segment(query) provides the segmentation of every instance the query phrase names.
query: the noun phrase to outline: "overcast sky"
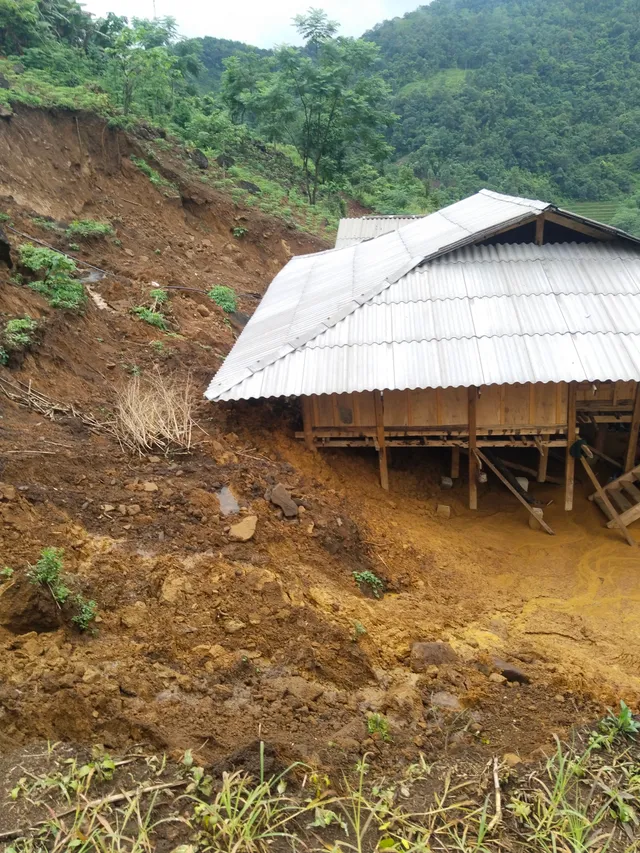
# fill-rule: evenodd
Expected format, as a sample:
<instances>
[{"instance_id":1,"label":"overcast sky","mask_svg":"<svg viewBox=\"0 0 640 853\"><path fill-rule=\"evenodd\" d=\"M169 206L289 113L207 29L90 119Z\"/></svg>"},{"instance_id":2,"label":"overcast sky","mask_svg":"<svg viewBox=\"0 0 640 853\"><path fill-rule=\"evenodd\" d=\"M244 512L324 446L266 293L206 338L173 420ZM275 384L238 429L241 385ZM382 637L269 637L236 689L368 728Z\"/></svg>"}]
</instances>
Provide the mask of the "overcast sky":
<instances>
[{"instance_id":1,"label":"overcast sky","mask_svg":"<svg viewBox=\"0 0 640 853\"><path fill-rule=\"evenodd\" d=\"M262 47L271 47L275 44L298 42L297 35L290 23L294 15L304 12L310 6L323 8L331 18L340 22L342 35L358 36L380 21L402 15L430 1L428 0L223 0L155 0L156 16L172 16L177 19L181 33L186 36L209 36L237 40ZM132 17L154 17L154 0L81 0L86 10L103 17L109 11Z\"/></svg>"}]
</instances>

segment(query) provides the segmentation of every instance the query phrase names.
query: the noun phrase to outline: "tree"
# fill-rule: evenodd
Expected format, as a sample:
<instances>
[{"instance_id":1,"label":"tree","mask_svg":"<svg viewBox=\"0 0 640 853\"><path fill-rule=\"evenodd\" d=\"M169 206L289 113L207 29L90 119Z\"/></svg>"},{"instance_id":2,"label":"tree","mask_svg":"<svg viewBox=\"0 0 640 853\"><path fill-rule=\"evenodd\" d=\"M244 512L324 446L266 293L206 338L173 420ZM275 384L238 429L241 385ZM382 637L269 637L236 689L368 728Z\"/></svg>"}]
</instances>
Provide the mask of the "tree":
<instances>
[{"instance_id":1,"label":"tree","mask_svg":"<svg viewBox=\"0 0 640 853\"><path fill-rule=\"evenodd\" d=\"M271 141L287 142L295 147L301 160L306 193L311 204L316 204L320 184L344 178L347 154L354 150L380 164L390 152L382 133L393 121L393 115L387 107L388 89L381 77L374 72L379 50L373 43L346 38L331 38L336 26L317 10L311 10L309 16L300 18L300 26L309 37L305 49L282 47L272 59L263 60L259 67L241 57L228 63L223 82L223 94L233 116L241 117L247 114L253 116L260 131Z\"/></svg>"},{"instance_id":2,"label":"tree","mask_svg":"<svg viewBox=\"0 0 640 853\"><path fill-rule=\"evenodd\" d=\"M339 26L338 22L330 20L327 15L323 10L311 7L308 11L306 15L300 14L294 17L293 22L296 28L305 41L307 46L314 52L316 52L320 44L332 38L338 32Z\"/></svg>"}]
</instances>

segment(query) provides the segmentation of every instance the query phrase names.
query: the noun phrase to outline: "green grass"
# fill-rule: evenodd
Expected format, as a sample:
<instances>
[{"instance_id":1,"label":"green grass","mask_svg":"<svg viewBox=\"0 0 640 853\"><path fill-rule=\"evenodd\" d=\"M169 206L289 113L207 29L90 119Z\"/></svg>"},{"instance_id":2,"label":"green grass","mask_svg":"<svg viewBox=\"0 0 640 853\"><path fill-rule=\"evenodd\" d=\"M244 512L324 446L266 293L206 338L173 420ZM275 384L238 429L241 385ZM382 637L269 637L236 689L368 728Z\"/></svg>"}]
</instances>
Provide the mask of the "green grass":
<instances>
[{"instance_id":1,"label":"green grass","mask_svg":"<svg viewBox=\"0 0 640 853\"><path fill-rule=\"evenodd\" d=\"M136 167L144 174L157 189L165 191L165 195L172 195L179 194L177 187L169 181L164 178L143 159L135 156L131 154L131 160Z\"/></svg>"},{"instance_id":2,"label":"green grass","mask_svg":"<svg viewBox=\"0 0 640 853\"><path fill-rule=\"evenodd\" d=\"M229 287L221 285L216 285L208 291L209 298L226 312L231 313L237 311L237 298L233 289Z\"/></svg>"},{"instance_id":3,"label":"green grass","mask_svg":"<svg viewBox=\"0 0 640 853\"><path fill-rule=\"evenodd\" d=\"M167 328L167 323L165 318L161 313L152 310L144 306L136 306L131 309L131 313L148 324L165 331Z\"/></svg>"},{"instance_id":4,"label":"green grass","mask_svg":"<svg viewBox=\"0 0 640 853\"><path fill-rule=\"evenodd\" d=\"M66 237L78 237L84 239L89 239L110 236L114 235L114 230L111 224L88 219L89 220L73 220L66 230Z\"/></svg>"}]
</instances>

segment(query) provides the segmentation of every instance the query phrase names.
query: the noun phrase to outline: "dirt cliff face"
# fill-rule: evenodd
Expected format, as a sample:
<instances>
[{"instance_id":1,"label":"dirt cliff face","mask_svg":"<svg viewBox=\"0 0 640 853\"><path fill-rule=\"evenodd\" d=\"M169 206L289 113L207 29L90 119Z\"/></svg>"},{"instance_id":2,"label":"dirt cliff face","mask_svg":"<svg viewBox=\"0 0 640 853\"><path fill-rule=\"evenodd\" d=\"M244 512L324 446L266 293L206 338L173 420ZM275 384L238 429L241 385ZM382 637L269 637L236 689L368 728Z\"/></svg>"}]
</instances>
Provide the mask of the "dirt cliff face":
<instances>
[{"instance_id":1,"label":"dirt cliff face","mask_svg":"<svg viewBox=\"0 0 640 853\"><path fill-rule=\"evenodd\" d=\"M261 736L285 759L301 757L320 765L339 765L372 748L381 764L405 762L421 752L532 753L567 725L596 716L601 702L638 688L636 617L624 606L621 590L637 592L639 582L613 532L594 528L593 508L585 503L569 522L558 508L554 543L529 528L496 484L483 497L483 513L472 516L464 509L464 488L447 493L454 512L446 523L435 516L442 457L398 452L392 463L390 496L378 489L374 456L355 453L310 454L292 438L299 416L294 403L275 401L229 406L206 405L199 397L233 343L238 330L204 292L217 283L235 288L241 311L250 315L272 277L292 255L327 248L321 241L246 209L207 186L171 143L156 152L155 166L176 189L167 198L131 162L144 144L90 116L22 110L0 125L0 207L9 217L13 257L25 233L65 249L64 225L77 218L112 222L116 236L84 242L74 255L107 273L93 274L87 307L81 314L54 309L35 291L11 281L11 270L0 264L0 319L29 315L39 322L38 342L0 372L0 476L1 564L14 570L0 579L0 747L44 739L99 743L116 750L140 741L156 749L199 748L204 761L219 761ZM118 389L135 376L155 371L194 383L198 426L192 453L132 453L122 448L107 428ZM24 572L48 546L64 548L65 567L76 591L98 602L96 632L79 633ZM148 303L152 282L173 288L166 311L169 334L136 319L130 309ZM448 654L415 662L409 651L415 641L444 641ZM389 744L366 728L369 713L385 714L392 734ZM280 483L299 510L289 519L270 499ZM378 598L353 573L373 572L384 584ZM235 513L224 516L218 494L226 486L238 502ZM245 541L233 528L247 517L257 517L254 535Z\"/></svg>"}]
</instances>

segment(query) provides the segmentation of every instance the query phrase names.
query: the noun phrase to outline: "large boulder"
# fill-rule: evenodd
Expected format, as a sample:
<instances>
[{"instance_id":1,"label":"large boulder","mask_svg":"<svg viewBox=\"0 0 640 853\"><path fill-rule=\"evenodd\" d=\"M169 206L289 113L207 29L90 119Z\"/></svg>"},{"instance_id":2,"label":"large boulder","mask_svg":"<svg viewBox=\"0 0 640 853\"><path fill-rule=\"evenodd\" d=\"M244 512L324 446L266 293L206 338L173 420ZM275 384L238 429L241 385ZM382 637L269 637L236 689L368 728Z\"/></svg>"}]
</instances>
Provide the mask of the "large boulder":
<instances>
[{"instance_id":1,"label":"large boulder","mask_svg":"<svg viewBox=\"0 0 640 853\"><path fill-rule=\"evenodd\" d=\"M450 663L455 663L458 659L456 654L449 644L440 642L416 642L411 646L410 662L412 670L417 673L426 671L428 667L433 665L438 666Z\"/></svg>"},{"instance_id":2,"label":"large boulder","mask_svg":"<svg viewBox=\"0 0 640 853\"><path fill-rule=\"evenodd\" d=\"M10 582L0 586L0 625L15 634L24 634L34 631L38 633L52 632L58 629L62 623L61 612L50 593L39 584L32 584L22 574Z\"/></svg>"},{"instance_id":3,"label":"large boulder","mask_svg":"<svg viewBox=\"0 0 640 853\"><path fill-rule=\"evenodd\" d=\"M270 497L271 502L282 509L285 517L290 518L298 517L299 510L298 506L292 498L290 492L280 482L272 489Z\"/></svg>"}]
</instances>

